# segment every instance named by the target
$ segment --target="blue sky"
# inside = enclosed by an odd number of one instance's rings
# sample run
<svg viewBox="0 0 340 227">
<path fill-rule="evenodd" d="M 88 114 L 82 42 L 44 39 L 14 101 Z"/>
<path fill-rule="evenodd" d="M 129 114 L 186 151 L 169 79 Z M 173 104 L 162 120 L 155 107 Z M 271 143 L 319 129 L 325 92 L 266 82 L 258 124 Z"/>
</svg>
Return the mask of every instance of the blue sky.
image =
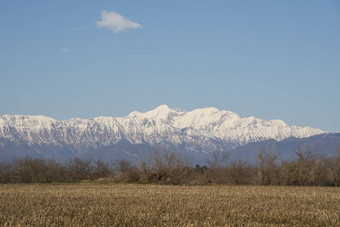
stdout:
<svg viewBox="0 0 340 227">
<path fill-rule="evenodd" d="M 314 127 L 333 132 L 340 132 L 340 1 L 315 0 L 301 1 L 227 1 L 174 0 L 170 1 L 92 1 L 82 0 L 76 1 L 2 0 L 0 4 L 0 114 L 15 114 L 46 115 L 60 120 L 76 117 L 89 118 L 99 116 L 124 116 L 134 110 L 145 112 L 162 104 L 185 110 L 213 106 L 222 110 L 228 110 L 238 113 L 243 117 L 254 116 L 264 119 L 281 119 L 290 124 Z M 104 19 L 103 10 L 110 16 Z"/>
</svg>

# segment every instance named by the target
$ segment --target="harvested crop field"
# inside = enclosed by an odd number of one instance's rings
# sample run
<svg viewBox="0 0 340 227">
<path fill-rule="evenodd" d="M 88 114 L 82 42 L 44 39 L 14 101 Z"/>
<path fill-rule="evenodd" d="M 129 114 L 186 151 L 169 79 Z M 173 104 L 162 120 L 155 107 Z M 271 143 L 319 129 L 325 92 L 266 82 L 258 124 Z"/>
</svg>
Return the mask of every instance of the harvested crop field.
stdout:
<svg viewBox="0 0 340 227">
<path fill-rule="evenodd" d="M 340 188 L 315 187 L 243 186 L 175 186 L 124 184 L 100 184 L 84 183 L 82 184 L 62 184 L 0 185 L 0 226 L 19 225 L 63 225 L 67 226 L 84 225 L 112 226 L 117 225 L 175 226 L 179 225 L 192 226 L 219 226 L 244 224 L 254 226 L 272 225 L 277 226 L 307 225 L 312 226 L 340 226 Z"/>
</svg>

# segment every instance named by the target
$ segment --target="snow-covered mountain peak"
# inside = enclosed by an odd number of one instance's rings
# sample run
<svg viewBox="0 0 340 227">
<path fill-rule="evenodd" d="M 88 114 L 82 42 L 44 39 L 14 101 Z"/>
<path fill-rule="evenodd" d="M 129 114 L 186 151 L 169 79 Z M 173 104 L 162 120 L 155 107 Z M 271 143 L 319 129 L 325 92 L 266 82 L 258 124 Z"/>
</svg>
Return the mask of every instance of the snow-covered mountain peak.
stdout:
<svg viewBox="0 0 340 227">
<path fill-rule="evenodd" d="M 161 105 L 152 110 L 146 112 L 147 115 L 151 116 L 155 116 L 160 115 L 167 114 L 171 111 L 173 111 L 166 105 Z"/>
<path fill-rule="evenodd" d="M 33 116 L 27 115 L 2 115 L 0 118 L 1 118 L 0 125 L 12 125 L 18 128 L 23 128 L 36 129 L 50 127 L 58 121 L 55 119 L 40 115 L 31 115 Z"/>
<path fill-rule="evenodd" d="M 217 126 L 221 126 L 224 122 L 226 127 L 226 125 L 232 123 L 235 121 L 240 119 L 239 115 L 236 114 L 230 111 L 221 111 L 216 108 L 212 107 L 209 108 L 206 108 L 196 109 L 192 111 L 184 113 L 183 115 L 175 119 L 173 123 L 176 127 L 183 128 L 189 127 L 194 128 L 198 130 L 207 129 L 212 130 L 216 129 Z"/>
<path fill-rule="evenodd" d="M 272 120 L 268 121 L 272 124 L 275 124 L 281 126 L 281 127 L 285 127 L 289 125 L 288 124 L 282 120 L 278 119 L 274 120 Z"/>
<path fill-rule="evenodd" d="M 93 121 L 101 123 L 111 123 L 117 120 L 116 119 L 116 118 L 109 116 L 103 116 L 99 117 L 96 117 L 92 119 Z"/>
<path fill-rule="evenodd" d="M 2 115 L 1 118 L 12 121 L 20 120 L 25 121 L 52 121 L 54 122 L 58 120 L 56 120 L 52 118 L 41 115 Z"/>
<path fill-rule="evenodd" d="M 214 107 L 208 107 L 206 108 L 199 108 L 192 111 L 190 112 L 197 112 L 205 114 L 211 113 L 215 113 L 220 111 L 220 110 Z"/>
<path fill-rule="evenodd" d="M 151 119 L 156 120 L 158 119 L 163 120 L 168 120 L 172 118 L 174 116 L 178 115 L 180 112 L 176 110 L 170 108 L 166 105 L 161 105 L 156 108 L 145 113 L 140 114 L 142 117 Z"/>
<path fill-rule="evenodd" d="M 153 110 L 150 111 L 156 111 L 161 112 L 168 111 L 171 109 L 165 104 L 163 104 L 157 107 Z"/>
<path fill-rule="evenodd" d="M 190 150 L 215 150 L 232 148 L 246 144 L 250 142 L 256 142 L 269 139 L 282 140 L 286 138 L 293 137 L 301 138 L 324 133 L 324 131 L 307 127 L 290 126 L 281 120 L 272 120 L 268 121 L 252 117 L 242 118 L 237 114 L 231 111 L 219 110 L 213 107 L 197 109 L 190 111 L 184 111 L 170 108 L 166 105 L 161 105 L 154 109 L 144 113 L 135 111 L 124 117 L 98 117 L 90 119 L 75 118 L 62 121 L 58 121 L 54 119 L 42 116 L 12 115 L 6 115 L 0 116 L 0 137 L 12 141 L 25 141 L 29 144 L 49 144 L 58 145 L 62 144 L 73 147 L 72 149 L 93 149 L 99 146 L 110 146 L 121 141 L 127 141 L 133 144 L 146 144 L 150 145 L 161 144 L 165 144 L 172 147 L 183 146 Z"/>
<path fill-rule="evenodd" d="M 134 111 L 130 113 L 127 117 L 133 118 L 141 116 L 143 113 L 136 111 Z"/>
</svg>

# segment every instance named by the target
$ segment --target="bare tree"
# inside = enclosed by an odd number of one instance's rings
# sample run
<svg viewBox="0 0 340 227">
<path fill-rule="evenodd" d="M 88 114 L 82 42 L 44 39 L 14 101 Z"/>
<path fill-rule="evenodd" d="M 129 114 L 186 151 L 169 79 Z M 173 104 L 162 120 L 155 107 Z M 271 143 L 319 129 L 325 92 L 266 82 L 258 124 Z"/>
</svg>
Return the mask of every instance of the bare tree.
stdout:
<svg viewBox="0 0 340 227">
<path fill-rule="evenodd" d="M 132 167 L 132 163 L 130 161 L 126 160 L 118 160 L 114 162 L 115 169 L 121 174 L 126 174 Z"/>
<path fill-rule="evenodd" d="M 211 158 L 211 159 L 207 161 L 207 164 L 209 168 L 222 168 L 226 166 L 229 158 L 229 153 L 226 151 L 218 151 L 216 150 L 212 153 Z"/>
<path fill-rule="evenodd" d="M 10 183 L 11 181 L 11 177 L 12 165 L 11 165 L 8 163 L 0 163 L 0 183 Z"/>
<path fill-rule="evenodd" d="M 322 156 L 321 156 L 314 159 L 311 164 L 310 177 L 310 182 L 315 186 L 323 184 L 327 183 L 325 182 L 327 178 L 327 169 L 325 165 L 325 158 Z"/>
<path fill-rule="evenodd" d="M 226 175 L 224 170 L 227 165 L 227 162 L 229 158 L 229 153 L 226 151 L 214 151 L 211 155 L 211 159 L 207 161 L 207 165 L 208 167 L 205 171 L 204 173 L 208 183 L 221 183 L 225 181 Z"/>
<path fill-rule="evenodd" d="M 340 146 L 339 144 L 336 148 L 337 154 L 336 156 L 327 160 L 326 165 L 327 163 L 327 168 L 328 178 L 332 186 L 340 186 Z"/>
<path fill-rule="evenodd" d="M 20 159 L 13 161 L 12 181 L 16 183 L 48 183 L 46 174 L 47 170 L 47 167 L 45 161 L 41 159 L 35 159 L 28 157 L 27 157 Z"/>
<path fill-rule="evenodd" d="M 71 174 L 68 174 L 66 169 L 65 166 L 55 160 L 48 160 L 46 161 L 47 169 L 46 173 L 47 177 L 47 181 L 48 183 L 59 182 L 70 182 L 74 180 L 71 178 Z"/>
<path fill-rule="evenodd" d="M 175 152 L 161 151 L 155 153 L 151 161 L 151 167 L 149 171 L 149 181 L 153 182 L 157 182 L 169 184 L 179 184 L 184 181 L 187 175 L 189 170 L 186 166 L 187 166 L 185 162 L 177 157 Z"/>
<path fill-rule="evenodd" d="M 118 181 L 128 182 L 130 183 L 139 181 L 141 176 L 139 169 L 135 166 L 133 166 L 131 162 L 127 160 L 119 160 L 114 163 L 115 169 L 115 174 Z"/>
<path fill-rule="evenodd" d="M 111 171 L 108 163 L 106 163 L 100 160 L 96 160 L 98 161 L 95 161 L 94 170 L 93 169 L 94 173 L 93 174 L 95 179 L 101 178 L 105 178 L 109 176 L 111 173 Z"/>
<path fill-rule="evenodd" d="M 77 158 L 69 159 L 67 163 L 66 162 L 66 167 L 68 172 L 71 176 L 72 181 L 77 180 L 86 180 L 91 179 L 92 174 L 93 172 L 93 168 L 91 164 L 92 161 L 90 160 L 83 160 L 79 158 L 75 157 Z"/>
<path fill-rule="evenodd" d="M 273 177 L 273 173 L 275 170 L 276 165 L 275 162 L 277 159 L 279 155 L 278 153 L 271 150 L 268 152 L 263 149 L 260 149 L 257 155 L 258 181 L 258 183 L 264 185 L 268 185 L 272 183 Z"/>
<path fill-rule="evenodd" d="M 297 180 L 299 185 L 306 185 L 310 184 L 317 183 L 319 179 L 321 173 L 320 170 L 322 162 L 321 161 L 323 158 L 322 154 L 316 151 L 314 151 L 309 147 L 303 147 L 299 145 L 296 150 L 295 153 L 298 157 L 296 161 L 296 170 Z M 314 176 L 312 176 L 311 177 L 313 165 L 314 167 Z"/>
<path fill-rule="evenodd" d="M 228 167 L 228 174 L 230 178 L 231 182 L 237 185 L 242 184 L 247 184 L 251 182 L 249 182 L 250 172 L 250 168 L 248 162 L 240 160 L 232 162 L 231 166 Z"/>
</svg>

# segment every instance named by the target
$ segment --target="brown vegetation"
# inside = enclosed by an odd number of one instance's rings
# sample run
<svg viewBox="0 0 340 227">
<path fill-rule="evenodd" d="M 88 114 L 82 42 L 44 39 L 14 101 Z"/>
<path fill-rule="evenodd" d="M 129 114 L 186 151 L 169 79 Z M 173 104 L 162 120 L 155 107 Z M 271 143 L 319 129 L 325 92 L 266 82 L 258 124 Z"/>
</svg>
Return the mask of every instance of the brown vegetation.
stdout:
<svg viewBox="0 0 340 227">
<path fill-rule="evenodd" d="M 239 160 L 229 163 L 226 153 L 214 153 L 212 160 L 208 161 L 206 166 L 197 165 L 193 167 L 177 157 L 175 153 L 169 152 L 159 152 L 147 161 L 142 161 L 138 164 L 134 165 L 128 161 L 124 160 L 119 160 L 111 164 L 100 161 L 83 160 L 76 158 L 70 160 L 62 164 L 52 160 L 46 161 L 38 159 L 26 158 L 16 160 L 11 163 L 0 163 L 0 183 L 52 183 L 75 182 L 87 180 L 95 180 L 103 177 L 105 182 L 148 183 L 183 185 L 231 184 L 242 185 L 275 185 L 308 186 L 340 186 L 340 148 L 338 157 L 326 158 L 318 152 L 314 152 L 307 148 L 303 148 L 299 147 L 296 151 L 297 159 L 289 162 L 278 162 L 279 155 L 272 151 L 259 150 L 257 157 L 257 165 L 253 166 L 244 161 Z"/>
<path fill-rule="evenodd" d="M 94 226 L 188 226 L 223 226 L 227 225 L 242 226 L 246 225 L 253 226 L 340 226 L 340 189 L 336 187 L 289 187 L 267 186 L 184 186 L 162 185 L 118 184 L 105 184 L 84 183 L 80 184 L 0 184 L 0 226 L 18 225 L 25 226 Z"/>
</svg>

